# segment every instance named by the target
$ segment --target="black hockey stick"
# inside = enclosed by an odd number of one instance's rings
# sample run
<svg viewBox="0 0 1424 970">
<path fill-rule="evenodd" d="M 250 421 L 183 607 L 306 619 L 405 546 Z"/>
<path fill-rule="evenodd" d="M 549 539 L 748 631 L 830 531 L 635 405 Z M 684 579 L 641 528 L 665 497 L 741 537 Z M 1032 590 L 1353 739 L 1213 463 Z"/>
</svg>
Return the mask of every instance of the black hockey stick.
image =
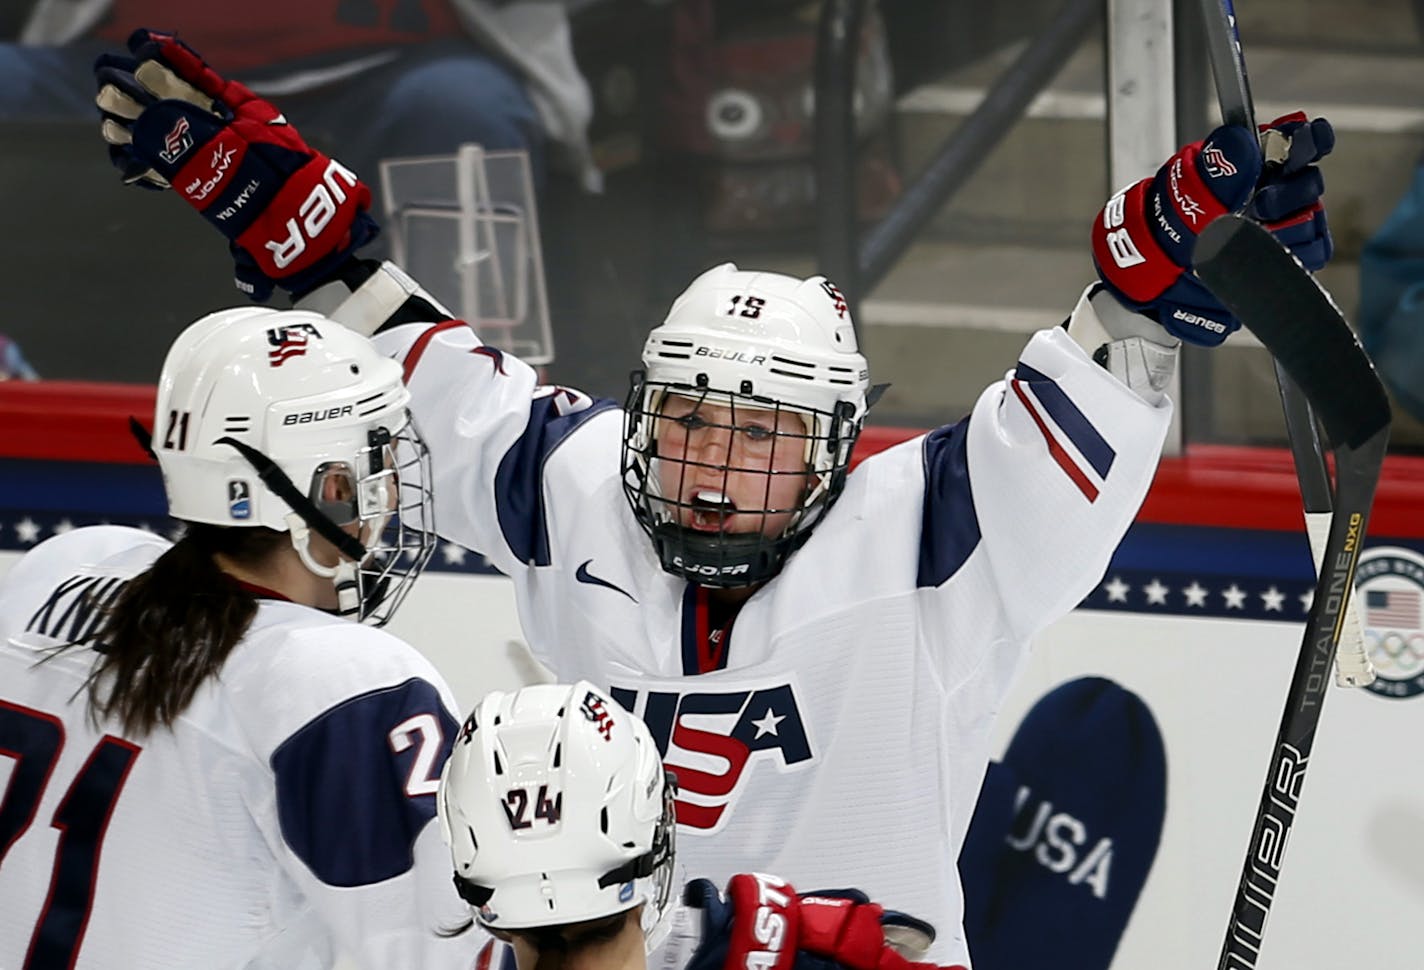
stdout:
<svg viewBox="0 0 1424 970">
<path fill-rule="evenodd" d="M 1306 529 L 1317 564 L 1321 560 L 1332 511 L 1329 476 L 1314 414 L 1308 401 L 1276 359 L 1275 372 L 1286 423 L 1287 435 L 1302 499 Z M 1235 17 L 1232 0 L 1201 0 L 1209 55 L 1223 122 L 1256 131 L 1254 106 Z M 1337 664 L 1337 679 L 1343 686 L 1364 686 L 1374 680 L 1374 673 L 1366 652 L 1358 616 L 1352 600 L 1347 604 L 1346 633 Z"/>
<path fill-rule="evenodd" d="M 1261 341 L 1321 421 L 1335 454 L 1334 510 L 1315 591 L 1267 775 L 1217 970 L 1254 969 L 1305 775 L 1369 515 L 1386 450 L 1391 408 L 1375 370 L 1336 305 L 1303 266 L 1264 228 L 1240 216 L 1222 216 L 1206 228 L 1197 241 L 1193 268 L 1206 286 Z"/>
</svg>

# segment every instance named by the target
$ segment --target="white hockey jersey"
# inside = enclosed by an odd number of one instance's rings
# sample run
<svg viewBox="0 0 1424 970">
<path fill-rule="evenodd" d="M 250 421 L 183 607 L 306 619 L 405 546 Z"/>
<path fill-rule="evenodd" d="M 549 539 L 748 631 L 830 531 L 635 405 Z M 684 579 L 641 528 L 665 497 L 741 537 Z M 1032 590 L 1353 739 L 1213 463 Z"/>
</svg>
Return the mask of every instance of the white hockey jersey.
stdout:
<svg viewBox="0 0 1424 970">
<path fill-rule="evenodd" d="M 540 387 L 530 367 L 478 341 L 466 325 L 399 325 L 375 337 L 384 351 L 405 362 L 413 412 L 433 456 L 438 529 L 444 537 L 478 550 L 515 581 L 521 621 L 530 645 L 563 681 L 588 677 L 646 720 L 680 782 L 678 849 L 685 872 L 721 883 L 738 871 L 776 872 L 804 891 L 855 884 L 881 903 L 934 922 L 940 935 L 929 957 L 942 964 L 968 963 L 956 861 L 987 763 L 991 723 L 1033 636 L 1092 591 L 1147 492 L 1169 421 L 1170 404 L 1152 407 L 1097 365 L 1061 328 L 1032 336 L 1013 372 L 984 392 L 969 417 L 871 457 L 850 474 L 844 495 L 779 574 L 753 595 L 710 651 L 705 592 L 663 571 L 624 497 L 619 472 L 622 412 L 564 387 Z"/>
<path fill-rule="evenodd" d="M 102 602 L 169 547 L 162 538 L 126 527 L 90 527 L 49 540 L 26 555 L 0 584 L 0 966 L 8 970 L 67 966 L 83 970 L 215 970 L 219 968 L 322 968 L 344 951 L 365 969 L 470 967 L 482 940 L 440 938 L 437 928 L 458 925 L 467 912 L 450 884 L 451 862 L 438 834 L 433 791 L 458 726 L 451 714 L 453 699 L 436 671 L 417 651 L 388 634 L 287 601 L 262 600 L 248 633 L 171 728 L 130 739 L 116 724 L 93 725 L 83 685 L 95 655 L 88 646 L 54 651 L 94 628 Z"/>
</svg>

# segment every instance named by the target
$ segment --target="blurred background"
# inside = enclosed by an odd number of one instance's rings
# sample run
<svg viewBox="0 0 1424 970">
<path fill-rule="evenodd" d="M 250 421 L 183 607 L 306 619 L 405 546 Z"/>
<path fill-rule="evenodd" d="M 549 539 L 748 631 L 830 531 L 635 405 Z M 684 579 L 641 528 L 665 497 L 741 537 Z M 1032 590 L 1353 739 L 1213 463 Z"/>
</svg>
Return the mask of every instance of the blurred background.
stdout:
<svg viewBox="0 0 1424 970">
<path fill-rule="evenodd" d="M 376 250 L 398 253 L 455 308 L 521 335 L 550 380 L 621 399 L 647 330 L 698 271 L 727 258 L 745 267 L 830 273 L 854 303 L 874 381 L 892 383 L 871 423 L 925 427 L 956 418 L 1011 365 L 1031 330 L 1060 322 L 1092 275 L 1086 226 L 1111 191 L 1148 173 L 1180 143 L 1203 137 L 1218 121 L 1197 3 L 1163 0 L 1019 0 L 988 4 L 951 0 L 568 0 L 552 20 L 532 15 L 550 3 L 471 3 L 460 0 L 337 0 L 307 4 L 247 3 L 230 13 L 162 0 L 5 0 L 0 6 L 0 271 L 6 297 L 0 308 L 0 364 L 11 376 L 152 383 L 169 340 L 197 315 L 245 299 L 232 286 L 223 246 L 177 198 L 157 200 L 121 185 L 97 136 L 87 63 L 138 24 L 176 30 L 220 69 L 274 99 L 312 143 L 354 166 L 375 189 L 386 230 Z M 1424 325 L 1415 325 L 1414 287 L 1424 283 L 1424 211 L 1412 198 L 1424 139 L 1424 49 L 1420 0 L 1241 0 L 1238 13 L 1260 122 L 1297 107 L 1332 120 L 1340 143 L 1324 168 L 1336 256 L 1320 277 L 1361 332 L 1396 396 L 1395 450 L 1424 452 Z M 1221 352 L 1186 354 L 1181 389 L 1182 443 L 1283 444 L 1284 433 L 1271 363 L 1249 337 L 1236 335 Z M 501 214 L 519 237 L 502 282 L 480 284 L 486 304 L 503 285 L 521 290 L 518 306 L 469 310 L 460 276 Z M 463 192 L 459 146 L 479 139 L 485 149 L 528 152 L 514 189 Z M 382 186 L 382 159 L 443 158 L 442 188 Z M 559 130 L 558 98 L 581 85 L 592 104 L 585 144 Z M 475 251 L 459 251 L 459 212 L 474 219 Z M 818 96 L 829 104 L 823 131 L 814 126 Z M 562 89 L 545 75 L 572 70 Z"/>
<path fill-rule="evenodd" d="M 874 382 L 890 382 L 861 443 L 878 447 L 965 414 L 986 385 L 1005 374 L 1033 330 L 1061 323 L 1093 276 L 1087 228 L 1105 200 L 1219 123 L 1199 0 L 243 0 L 242 5 L 170 0 L 0 0 L 0 380 L 34 381 L 0 392 L 0 574 L 41 538 L 101 519 L 169 531 L 156 473 L 127 435 L 127 416 L 145 414 L 167 345 L 195 317 L 241 302 L 222 241 L 182 202 L 122 186 L 98 135 L 90 64 L 139 25 L 178 31 L 218 68 L 275 101 L 311 143 L 356 169 L 373 188 L 383 231 L 370 253 L 397 257 L 490 341 L 536 362 L 548 380 L 621 400 L 646 334 L 694 275 L 718 262 L 832 277 L 853 306 Z M 1314 582 L 1271 360 L 1245 332 L 1215 351 L 1185 351 L 1175 433 L 1149 498 L 1098 590 L 1044 635 L 1000 717 L 994 743 L 1012 770 L 1010 739 L 1036 705 L 1064 685 L 1114 681 L 1137 696 L 1163 740 L 1168 782 L 1156 805 L 1162 842 L 1144 851 L 1115 827 L 1084 826 L 1047 782 L 1032 781 L 1031 814 L 1054 801 L 1083 849 L 1116 840 L 1119 873 L 1151 871 L 1145 884 L 1118 877 L 1113 903 L 1136 914 L 1092 964 L 1074 926 L 1069 966 L 1194 968 L 1214 965 Z M 1319 276 L 1363 338 L 1396 403 L 1391 449 L 1360 574 L 1379 682 L 1369 691 L 1333 691 L 1276 903 L 1263 968 L 1348 965 L 1405 970 L 1419 965 L 1412 913 L 1424 911 L 1424 780 L 1404 739 L 1419 737 L 1424 676 L 1424 458 L 1424 407 L 1424 0 L 1240 0 L 1237 11 L 1260 122 L 1297 109 L 1332 120 L 1340 143 L 1324 167 L 1336 258 Z M 478 555 L 446 542 L 392 630 L 428 653 L 467 707 L 485 690 L 531 679 L 511 586 Z M 1099 771 L 1125 734 L 1115 721 L 1057 767 L 1124 791 Z M 1043 865 L 1079 895 L 1090 886 L 1053 845 L 1013 840 L 1011 867 Z M 1055 940 L 1005 916 L 1001 939 Z M 1029 963 L 976 950 L 976 966 L 1023 968 Z M 1390 597 L 1408 598 L 1415 619 L 1396 623 Z"/>
</svg>

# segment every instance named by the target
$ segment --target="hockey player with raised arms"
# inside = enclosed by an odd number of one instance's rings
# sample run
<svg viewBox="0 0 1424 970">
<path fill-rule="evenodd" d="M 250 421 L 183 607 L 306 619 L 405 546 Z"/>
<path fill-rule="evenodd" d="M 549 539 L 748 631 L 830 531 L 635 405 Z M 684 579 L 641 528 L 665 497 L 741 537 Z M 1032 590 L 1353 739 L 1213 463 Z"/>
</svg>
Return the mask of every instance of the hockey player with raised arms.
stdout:
<svg viewBox="0 0 1424 970">
<path fill-rule="evenodd" d="M 471 908 L 472 919 L 446 931 L 457 935 L 476 922 L 512 949 L 517 970 L 647 970 L 647 955 L 656 950 L 662 970 L 935 970 L 935 965 L 910 961 L 933 940 L 934 928 L 906 914 L 885 910 L 856 889 L 801 894 L 775 874 L 743 873 L 731 877 L 723 892 L 703 877 L 684 883 L 676 848 L 675 777 L 665 769 L 648 727 L 587 681 L 570 684 L 541 684 L 485 696 L 466 721 L 442 774 L 437 799 L 442 832 L 451 852 L 455 886 Z M 491 944 L 476 965 L 499 966 Z"/>
<path fill-rule="evenodd" d="M 22 557 L 0 582 L 0 779 L 0 967 L 84 970 L 327 967 L 343 951 L 363 970 L 467 968 L 469 948 L 437 936 L 438 926 L 461 913 L 438 832 L 434 791 L 458 727 L 450 691 L 432 665 L 411 646 L 376 628 L 394 612 L 431 554 L 429 474 L 398 366 L 353 333 L 310 312 L 246 307 L 211 314 L 188 327 L 171 346 L 160 377 L 153 441 L 172 515 L 186 524 L 176 542 L 127 526 L 87 526 L 47 540 Z"/>
<path fill-rule="evenodd" d="M 394 264 L 362 260 L 355 250 L 374 230 L 357 176 L 306 146 L 274 107 L 222 78 L 173 36 L 137 31 L 126 54 L 98 64 L 103 135 L 126 181 L 175 189 L 229 239 L 240 287 L 260 299 L 276 288 L 365 335 L 403 365 L 414 412 L 431 443 L 440 536 L 482 552 L 513 581 L 527 642 L 561 679 L 587 678 L 644 719 L 680 784 L 678 823 L 688 869 L 716 880 L 761 866 L 803 886 L 852 882 L 887 904 L 926 918 L 939 929 L 931 960 L 968 964 L 956 860 L 987 762 L 992 720 L 1036 633 L 1073 608 L 1098 582 L 1149 487 L 1172 411 L 1164 390 L 1183 340 L 1214 347 L 1240 325 L 1190 274 L 1194 235 L 1215 215 L 1252 205 L 1309 266 L 1323 263 L 1330 251 L 1315 162 L 1334 143 L 1329 123 L 1294 114 L 1270 125 L 1271 166 L 1264 166 L 1256 133 L 1226 126 L 1178 152 L 1153 176 L 1111 198 L 1090 227 L 1097 274 L 1060 326 L 1034 333 L 1008 375 L 985 390 L 970 415 L 847 468 L 873 393 L 844 300 L 831 282 L 717 266 L 695 279 L 649 336 L 624 408 L 539 381 L 531 367 L 482 343 Z M 211 159 L 234 158 L 211 187 Z"/>
</svg>

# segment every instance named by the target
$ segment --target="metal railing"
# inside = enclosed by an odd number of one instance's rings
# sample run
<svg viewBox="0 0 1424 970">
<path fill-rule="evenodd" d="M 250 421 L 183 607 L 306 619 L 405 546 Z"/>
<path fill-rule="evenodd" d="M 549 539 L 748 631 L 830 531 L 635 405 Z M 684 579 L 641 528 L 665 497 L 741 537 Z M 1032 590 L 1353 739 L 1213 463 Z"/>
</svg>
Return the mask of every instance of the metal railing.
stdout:
<svg viewBox="0 0 1424 970">
<path fill-rule="evenodd" d="M 816 53 L 814 138 L 816 173 L 817 258 L 819 271 L 836 281 L 851 307 L 852 320 L 858 320 L 859 300 L 888 272 L 942 205 L 961 187 L 1059 71 L 1102 15 L 1103 0 L 1067 0 L 1054 17 L 999 77 L 973 112 L 937 149 L 926 166 L 882 218 L 861 237 L 856 204 L 856 135 L 853 105 L 857 51 L 866 0 L 823 0 Z"/>
</svg>

